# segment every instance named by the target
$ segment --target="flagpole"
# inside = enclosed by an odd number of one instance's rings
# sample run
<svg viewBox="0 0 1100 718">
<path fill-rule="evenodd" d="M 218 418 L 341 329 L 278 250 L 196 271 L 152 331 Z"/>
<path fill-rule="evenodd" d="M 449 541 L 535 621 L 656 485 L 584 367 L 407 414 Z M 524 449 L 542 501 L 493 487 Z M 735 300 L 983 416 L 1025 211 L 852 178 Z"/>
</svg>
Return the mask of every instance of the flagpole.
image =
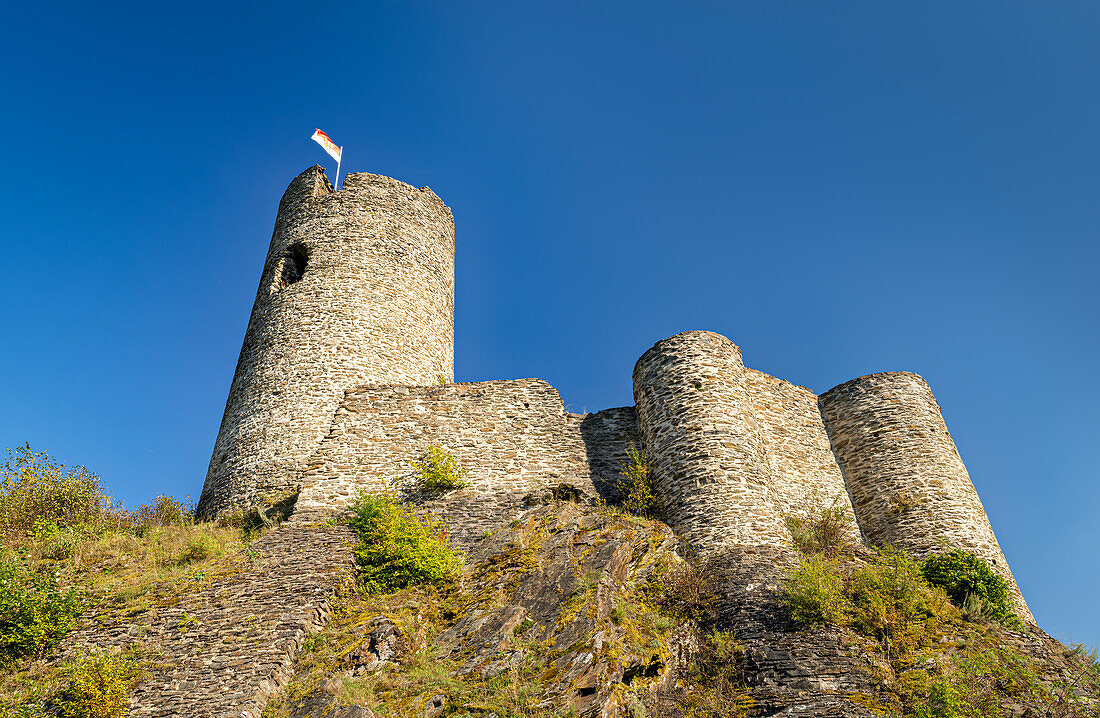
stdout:
<svg viewBox="0 0 1100 718">
<path fill-rule="evenodd" d="M 340 169 L 342 158 L 342 145 L 340 148 L 340 155 L 338 158 L 338 163 L 336 177 L 336 181 L 334 185 L 334 191 L 338 190 L 338 186 L 340 173 Z"/>
</svg>

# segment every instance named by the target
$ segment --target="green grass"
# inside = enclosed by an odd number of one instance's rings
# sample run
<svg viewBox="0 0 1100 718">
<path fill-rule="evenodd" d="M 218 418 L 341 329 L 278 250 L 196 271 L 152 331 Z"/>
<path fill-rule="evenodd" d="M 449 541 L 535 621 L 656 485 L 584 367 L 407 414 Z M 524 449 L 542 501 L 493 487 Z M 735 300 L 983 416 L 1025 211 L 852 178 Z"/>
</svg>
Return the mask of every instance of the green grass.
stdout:
<svg viewBox="0 0 1100 718">
<path fill-rule="evenodd" d="M 75 626 L 82 611 L 96 615 L 96 620 L 108 621 L 159 605 L 168 605 L 194 590 L 197 584 L 237 570 L 246 560 L 243 552 L 250 538 L 240 523 L 196 523 L 189 505 L 163 495 L 131 511 L 112 501 L 99 478 L 82 467 L 69 468 L 26 446 L 10 452 L 0 464 L 0 660 L 0 715 L 38 716 L 48 703 L 67 716 L 113 716 L 121 686 L 128 688 L 141 676 L 132 657 L 91 654 L 70 665 L 55 665 L 42 658 Z"/>
</svg>

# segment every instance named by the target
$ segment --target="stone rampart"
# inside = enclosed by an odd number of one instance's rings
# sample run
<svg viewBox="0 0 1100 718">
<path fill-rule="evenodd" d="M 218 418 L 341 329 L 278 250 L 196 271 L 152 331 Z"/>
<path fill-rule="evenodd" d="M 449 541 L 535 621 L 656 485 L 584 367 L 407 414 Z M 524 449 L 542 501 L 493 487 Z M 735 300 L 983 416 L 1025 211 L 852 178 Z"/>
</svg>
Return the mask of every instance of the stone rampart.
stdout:
<svg viewBox="0 0 1100 718">
<path fill-rule="evenodd" d="M 637 361 L 633 374 L 634 395 L 644 444 L 656 478 L 666 520 L 695 547 L 703 550 L 724 545 L 752 545 L 790 547 L 791 537 L 783 519 L 780 502 L 772 488 L 768 462 L 748 391 L 740 350 L 725 337 L 711 332 L 689 331 L 658 342 Z"/>
<path fill-rule="evenodd" d="M 839 461 L 863 531 L 869 543 L 893 545 L 920 557 L 947 547 L 959 547 L 982 557 L 1010 584 L 1019 612 L 1031 621 L 1031 615 L 1019 591 L 981 503 L 942 416 L 941 410 L 925 380 L 914 373 L 890 372 L 861 377 L 835 387 L 821 396 L 820 404 L 834 452 Z"/>
<path fill-rule="evenodd" d="M 415 498 L 416 477 L 413 466 L 433 443 L 454 456 L 467 473 L 468 487 L 447 494 L 444 500 L 424 500 L 422 508 L 444 515 L 458 539 L 464 543 L 502 524 L 526 508 L 524 497 L 543 489 L 566 483 L 591 496 L 612 497 L 628 444 L 638 441 L 636 418 L 631 408 L 611 409 L 595 414 L 579 415 L 566 412 L 560 395 L 548 382 L 532 379 L 425 386 L 364 386 L 347 391 L 335 413 L 330 430 L 303 472 L 297 510 L 308 512 L 345 507 L 359 492 L 393 491 Z"/>
<path fill-rule="evenodd" d="M 319 166 L 302 172 L 290 185 L 281 200 L 275 228 L 198 507 L 199 516 L 206 518 L 251 504 L 260 496 L 287 492 L 330 427 L 334 412 L 346 388 L 368 383 L 428 385 L 453 378 L 454 232 L 451 211 L 433 192 L 378 175 L 349 173 L 341 190 L 334 192 Z"/>
<path fill-rule="evenodd" d="M 807 519 L 818 518 L 823 508 L 837 507 L 850 522 L 850 539 L 859 539 L 858 526 L 842 473 L 833 453 L 818 405 L 818 398 L 812 391 L 750 368 L 744 368 L 744 378 L 747 396 L 767 461 L 770 483 L 783 515 Z"/>
</svg>

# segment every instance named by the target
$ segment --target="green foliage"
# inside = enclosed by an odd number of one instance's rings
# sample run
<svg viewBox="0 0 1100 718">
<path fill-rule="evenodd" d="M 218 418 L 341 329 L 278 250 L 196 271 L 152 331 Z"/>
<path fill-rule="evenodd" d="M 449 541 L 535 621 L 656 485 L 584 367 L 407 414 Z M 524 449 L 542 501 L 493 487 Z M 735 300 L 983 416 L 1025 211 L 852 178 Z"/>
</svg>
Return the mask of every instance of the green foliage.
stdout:
<svg viewBox="0 0 1100 718">
<path fill-rule="evenodd" d="M 807 627 L 828 625 L 849 626 L 862 635 L 879 641 L 889 660 L 921 643 L 941 613 L 947 600 L 943 592 L 927 584 L 920 575 L 919 565 L 906 554 L 888 549 L 878 551 L 870 562 L 851 568 L 819 554 L 803 556 L 798 567 L 788 573 L 779 598 L 795 622 Z"/>
<path fill-rule="evenodd" d="M 780 595 L 780 600 L 794 622 L 807 627 L 844 624 L 849 616 L 849 606 L 844 593 L 844 581 L 836 562 L 824 556 L 812 554 L 803 557 L 798 567 L 788 574 Z"/>
<path fill-rule="evenodd" d="M 740 667 L 743 648 L 730 632 L 716 632 L 705 637 L 688 671 L 688 678 L 697 688 L 687 693 L 679 702 L 678 708 L 685 718 L 738 718 L 747 714 L 754 704 Z"/>
<path fill-rule="evenodd" d="M 967 650 L 935 672 L 919 669 L 905 671 L 899 676 L 898 688 L 902 696 L 907 715 L 917 718 L 982 718 L 1002 714 L 1001 703 L 1006 699 L 1044 704 L 1049 702 L 1049 698 L 1040 687 L 1036 663 L 1010 649 L 989 644 L 983 644 Z"/>
<path fill-rule="evenodd" d="M 918 563 L 905 553 L 888 549 L 877 551 L 873 562 L 854 570 L 847 581 L 846 590 L 851 606 L 851 625 L 858 633 L 880 640 L 889 657 L 893 651 L 909 649 L 914 628 L 927 619 L 934 617 L 944 602 L 943 594 L 934 590 L 922 580 Z"/>
<path fill-rule="evenodd" d="M 128 656 L 106 653 L 100 653 L 82 657 L 66 665 L 64 671 L 69 680 L 69 685 L 60 695 L 58 701 L 60 715 L 66 718 L 120 718 L 126 714 L 129 690 L 143 677 L 144 673 L 137 661 Z"/>
<path fill-rule="evenodd" d="M 895 679 L 888 684 L 901 715 L 923 718 L 979 718 L 1003 714 L 1000 705 L 1009 700 L 1051 706 L 1057 696 L 1040 688 L 1037 663 L 999 644 L 997 635 L 968 626 L 950 604 L 946 592 L 924 578 L 925 566 L 905 553 L 886 548 L 878 550 L 870 561 L 846 565 L 818 554 L 804 555 L 798 568 L 789 573 L 780 597 L 793 619 L 804 626 L 843 625 L 878 643 Z M 961 640 L 944 642 L 945 634 L 958 636 Z M 1069 706 L 1073 699 L 1066 697 L 1062 702 Z"/>
<path fill-rule="evenodd" d="M 34 452 L 27 444 L 13 451 L 7 449 L 7 458 L 0 462 L 0 534 L 10 542 L 12 536 L 29 535 L 36 531 L 48 530 L 50 526 L 68 526 L 87 522 L 100 516 L 110 504 L 101 486 L 99 478 L 82 467 L 70 469 L 52 459 L 44 452 Z"/>
<path fill-rule="evenodd" d="M 437 494 L 466 487 L 468 484 L 466 471 L 459 466 L 455 456 L 445 451 L 437 445 L 433 444 L 428 447 L 423 459 L 413 462 L 413 468 L 417 477 L 417 487 L 419 491 L 430 494 Z"/>
<path fill-rule="evenodd" d="M 848 517 L 848 513 L 840 503 L 839 498 L 834 498 L 829 505 L 822 505 L 815 509 L 809 517 L 786 516 L 786 524 L 791 534 L 794 546 L 802 555 L 823 554 L 830 557 L 835 557 L 850 552 L 852 548 L 850 537 L 854 534 L 855 529 Z"/>
<path fill-rule="evenodd" d="M 361 585 L 373 592 L 388 592 L 418 584 L 440 585 L 451 581 L 461 569 L 462 561 L 460 554 L 448 539 L 446 528 L 442 524 L 420 519 L 411 511 L 397 504 L 393 496 L 386 494 L 362 494 L 351 507 L 352 515 L 351 524 L 360 536 L 355 551 Z"/>
<path fill-rule="evenodd" d="M 957 606 L 963 607 L 968 601 L 979 601 L 983 615 L 999 622 L 1011 621 L 1015 618 L 1008 585 L 1004 579 L 993 571 L 989 565 L 977 556 L 961 549 L 953 549 L 946 552 L 929 556 L 920 564 L 920 572 L 928 582 L 942 588 Z"/>
<path fill-rule="evenodd" d="M 33 573 L 21 557 L 11 552 L 0 551 L 0 657 L 10 658 L 28 655 L 41 655 L 67 633 L 80 611 L 80 599 L 75 587 L 63 587 L 59 573 Z"/>
<path fill-rule="evenodd" d="M 638 449 L 632 442 L 627 451 L 626 459 L 621 465 L 619 488 L 624 497 L 620 507 L 629 513 L 648 518 L 659 518 L 660 510 L 654 475 L 644 449 Z"/>
</svg>

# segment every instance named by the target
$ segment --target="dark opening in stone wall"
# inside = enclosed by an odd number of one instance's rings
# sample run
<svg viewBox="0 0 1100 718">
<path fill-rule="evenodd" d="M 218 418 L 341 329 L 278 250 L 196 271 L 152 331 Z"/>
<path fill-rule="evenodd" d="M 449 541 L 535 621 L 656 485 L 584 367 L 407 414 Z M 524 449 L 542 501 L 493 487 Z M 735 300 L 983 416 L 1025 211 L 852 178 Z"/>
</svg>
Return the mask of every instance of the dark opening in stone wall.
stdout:
<svg viewBox="0 0 1100 718">
<path fill-rule="evenodd" d="M 306 270 L 309 254 L 304 244 L 296 243 L 288 248 L 281 261 L 278 276 L 278 289 L 284 288 L 299 281 L 303 276 Z"/>
</svg>

